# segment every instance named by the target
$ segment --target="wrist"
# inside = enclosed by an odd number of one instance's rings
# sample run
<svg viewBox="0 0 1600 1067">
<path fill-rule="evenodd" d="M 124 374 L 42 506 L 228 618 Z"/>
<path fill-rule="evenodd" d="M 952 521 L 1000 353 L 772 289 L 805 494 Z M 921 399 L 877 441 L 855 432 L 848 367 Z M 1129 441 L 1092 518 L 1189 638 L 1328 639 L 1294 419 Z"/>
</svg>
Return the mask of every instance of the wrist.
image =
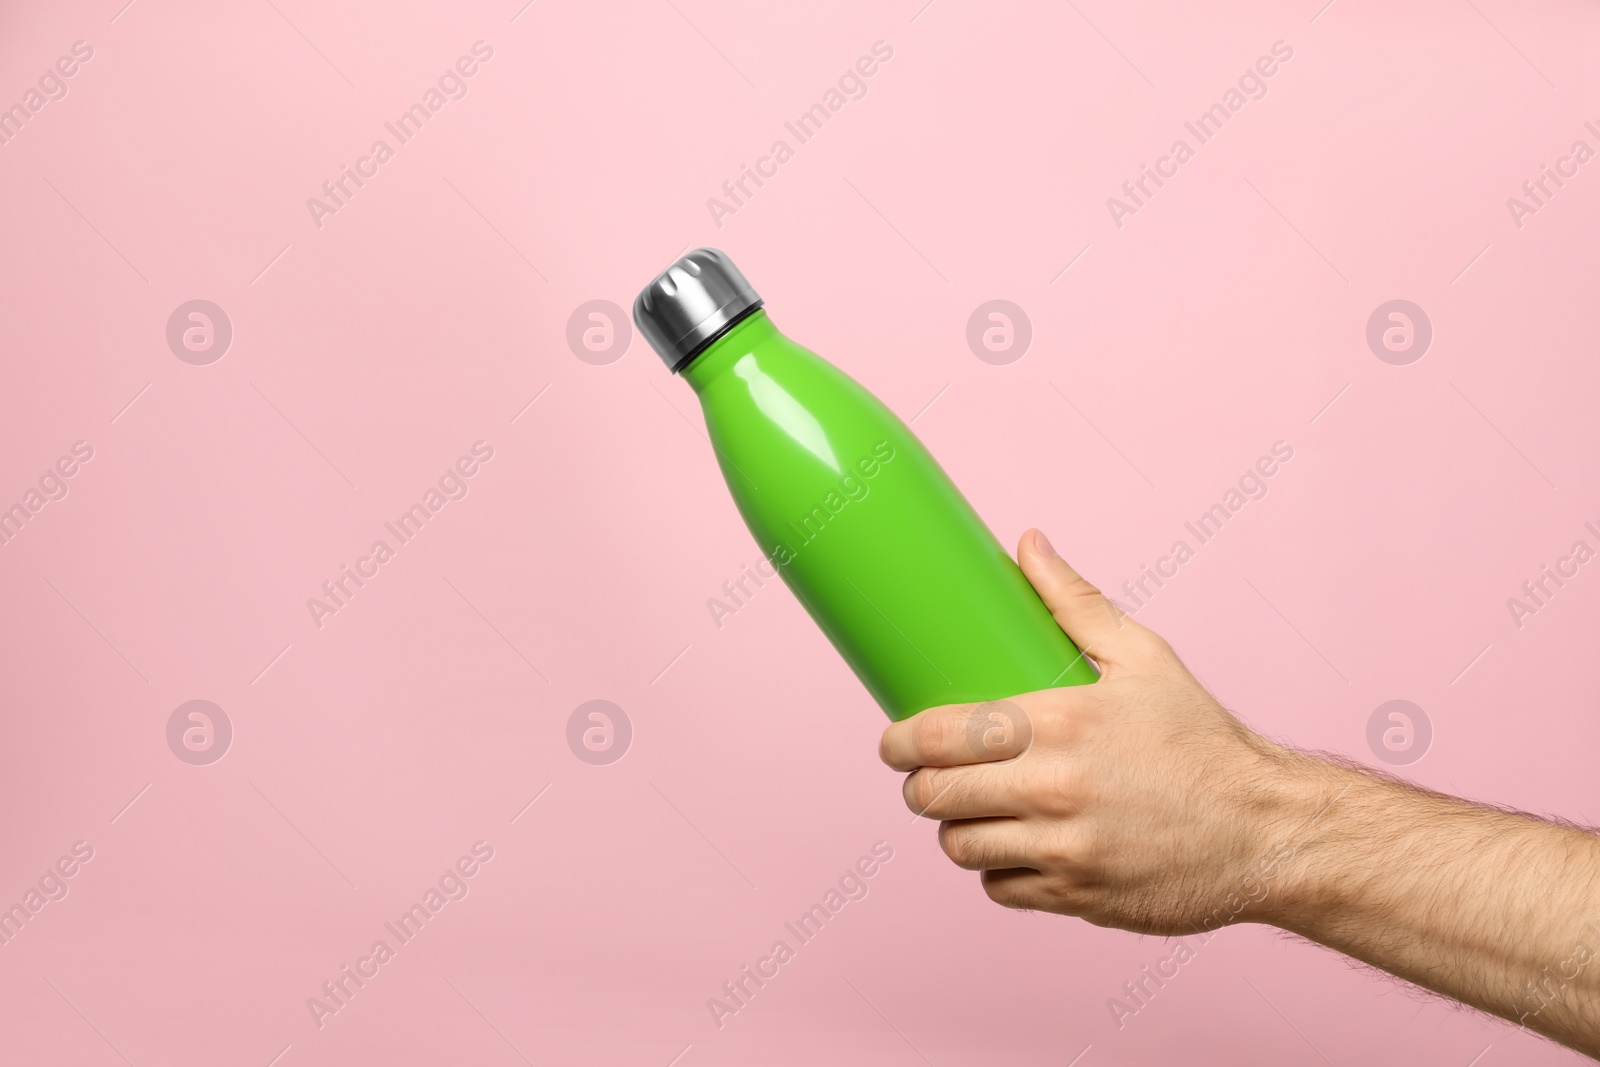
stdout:
<svg viewBox="0 0 1600 1067">
<path fill-rule="evenodd" d="M 1268 766 L 1266 800 L 1256 829 L 1259 878 L 1266 888 L 1256 912 L 1257 920 L 1306 936 L 1315 923 L 1335 910 L 1347 885 L 1348 847 L 1353 843 L 1341 833 L 1340 826 L 1349 825 L 1351 809 L 1365 802 L 1368 790 L 1382 784 L 1355 770 L 1274 745 L 1266 756 Z"/>
</svg>

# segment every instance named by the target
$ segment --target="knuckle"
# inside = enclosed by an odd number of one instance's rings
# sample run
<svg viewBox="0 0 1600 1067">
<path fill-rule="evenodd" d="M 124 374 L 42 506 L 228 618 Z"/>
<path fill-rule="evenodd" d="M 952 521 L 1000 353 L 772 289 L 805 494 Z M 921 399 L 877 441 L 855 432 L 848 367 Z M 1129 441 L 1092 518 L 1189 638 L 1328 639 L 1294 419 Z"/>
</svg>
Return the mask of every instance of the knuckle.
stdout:
<svg viewBox="0 0 1600 1067">
<path fill-rule="evenodd" d="M 939 834 L 940 845 L 947 857 L 959 867 L 970 870 L 983 869 L 983 849 L 976 835 L 971 827 L 949 822 L 941 823 Z"/>
<path fill-rule="evenodd" d="M 928 758 L 936 755 L 941 751 L 946 734 L 946 716 L 929 710 L 913 718 L 912 737 L 914 749 L 919 757 Z"/>
<path fill-rule="evenodd" d="M 1057 827 L 1040 842 L 1039 851 L 1046 864 L 1057 876 L 1065 881 L 1076 881 L 1075 875 L 1080 877 L 1099 868 L 1101 853 L 1100 841 L 1094 833 L 1083 827 L 1070 825 Z"/>
<path fill-rule="evenodd" d="M 1061 912 L 1054 890 L 1054 881 L 1031 869 L 1010 869 L 1006 870 L 986 870 L 982 872 L 981 883 L 985 893 L 994 903 L 1013 910 Z"/>
<path fill-rule="evenodd" d="M 1078 575 L 1068 586 L 1069 595 L 1086 598 L 1102 596 L 1102 592 L 1095 584 L 1082 575 Z"/>
<path fill-rule="evenodd" d="M 1044 887 L 1052 902 L 1052 910 L 1062 914 L 1086 919 L 1096 913 L 1099 901 L 1076 880 L 1057 876 L 1053 877 L 1047 876 Z"/>
<path fill-rule="evenodd" d="M 1030 717 L 1026 710 L 1015 701 L 1002 699 L 985 702 L 974 709 L 967 722 L 967 745 L 973 756 L 981 761 L 992 761 L 1013 758 L 1029 748 L 1033 737 L 1033 729 Z"/>
<path fill-rule="evenodd" d="M 1102 717 L 1107 704 L 1116 700 L 1112 686 L 1104 683 L 1059 688 L 1042 694 L 1045 698 L 1029 709 L 1036 733 L 1044 740 L 1059 745 L 1068 745 L 1082 738 L 1087 727 Z"/>
<path fill-rule="evenodd" d="M 997 904 L 1010 908 L 1019 909 L 1025 907 L 1017 891 L 1017 885 L 1013 879 L 996 879 L 985 877 L 982 881 L 983 890 L 990 900 Z"/>
<path fill-rule="evenodd" d="M 944 818 L 946 814 L 962 810 L 967 804 L 972 792 L 971 784 L 959 773 L 946 772 L 935 776 L 935 780 L 930 787 L 931 795 L 928 801 L 929 808 L 938 813 L 938 817 Z"/>
<path fill-rule="evenodd" d="M 914 771 L 905 778 L 902 785 L 902 795 L 908 807 L 915 813 L 921 813 L 923 809 L 920 799 L 922 787 L 921 779 L 923 774 L 919 771 Z"/>
<path fill-rule="evenodd" d="M 913 810 L 920 815 L 929 815 L 940 800 L 945 789 L 940 784 L 938 776 L 932 768 L 922 768 L 912 773 L 908 778 L 906 784 L 906 796 Z"/>
<path fill-rule="evenodd" d="M 1136 645 L 1146 657 L 1165 666 L 1181 665 L 1181 659 L 1167 640 L 1154 631 L 1140 624 L 1135 624 L 1133 634 Z"/>
<path fill-rule="evenodd" d="M 1036 734 L 1051 741 L 1064 740 L 1070 737 L 1073 718 L 1068 709 L 1060 700 L 1053 700 L 1029 711 L 1029 716 Z"/>
<path fill-rule="evenodd" d="M 939 845 L 948 858 L 959 866 L 964 866 L 964 861 L 966 857 L 965 845 L 956 828 L 951 823 L 942 823 L 938 832 Z"/>
<path fill-rule="evenodd" d="M 1052 821 L 1066 820 L 1081 815 L 1083 810 L 1080 797 L 1069 781 L 1063 783 L 1063 773 L 1057 772 L 1049 783 L 1042 783 L 1041 788 L 1033 789 L 1033 807 L 1040 816 Z"/>
</svg>

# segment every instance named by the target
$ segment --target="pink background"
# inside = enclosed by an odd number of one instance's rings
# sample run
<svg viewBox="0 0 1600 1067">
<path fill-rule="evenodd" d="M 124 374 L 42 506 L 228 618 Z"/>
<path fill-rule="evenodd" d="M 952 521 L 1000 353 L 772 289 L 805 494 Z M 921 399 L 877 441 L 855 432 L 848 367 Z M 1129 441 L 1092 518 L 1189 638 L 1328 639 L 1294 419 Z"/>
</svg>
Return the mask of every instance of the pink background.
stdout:
<svg viewBox="0 0 1600 1067">
<path fill-rule="evenodd" d="M 1586 821 L 1600 813 L 1594 784 L 1600 567 L 1589 565 L 1519 630 L 1505 602 L 1600 520 L 1593 315 L 1600 162 L 1590 162 L 1519 229 L 1505 203 L 1600 121 L 1600 12 L 1580 0 L 1180 4 L 732 3 L 686 0 L 319 4 L 300 0 L 6 3 L 0 104 L 13 102 L 80 39 L 94 54 L 0 151 L 7 231 L 0 338 L 0 506 L 17 503 L 77 440 L 95 454 L 0 552 L 6 662 L 0 903 L 16 902 L 78 840 L 95 854 L 0 952 L 0 1061 L 87 1064 L 1166 1064 L 1549 1064 L 1577 1057 L 1254 926 L 1224 931 L 1119 1030 L 1106 1003 L 1170 946 L 1072 920 L 1002 911 L 944 857 L 874 753 L 884 719 L 784 589 L 768 586 L 718 629 L 706 602 L 758 556 L 721 483 L 691 394 L 637 338 L 609 364 L 580 360 L 565 339 L 572 312 L 592 299 L 621 305 L 686 247 L 713 243 L 736 258 L 787 333 L 836 361 L 909 419 L 1007 544 L 1033 523 L 1108 590 L 1137 576 L 1279 439 L 1295 457 L 1142 611 L 1230 707 L 1273 736 L 1375 762 L 1366 724 L 1382 702 L 1413 700 L 1432 722 L 1432 748 L 1401 772 L 1434 787 Z M 895 858 L 720 1030 L 705 1004 L 879 840 Z M 1294 59 L 1120 229 L 1105 203 L 1281 39 Z M 480 439 L 494 458 L 320 629 L 305 604 Z M 321 1029 L 306 1005 L 480 839 L 495 857 Z M 880 39 L 894 57 L 720 229 L 705 202 L 758 157 Z M 494 57 L 320 229 L 307 205 L 478 42 Z M 1422 306 L 1435 334 L 1423 359 L 1391 366 L 1366 345 L 1368 316 L 1394 298 Z M 568 749 L 568 716 L 591 698 L 620 705 L 634 733 L 621 761 L 590 766 Z M 991 298 L 1021 305 L 1034 332 L 1023 358 L 993 366 L 967 348 L 967 318 Z M 177 759 L 165 732 L 175 707 L 213 700 L 235 731 L 224 759 L 201 767 Z M 193 366 L 167 346 L 168 316 L 195 298 L 220 305 L 234 332 L 221 360 Z"/>
</svg>

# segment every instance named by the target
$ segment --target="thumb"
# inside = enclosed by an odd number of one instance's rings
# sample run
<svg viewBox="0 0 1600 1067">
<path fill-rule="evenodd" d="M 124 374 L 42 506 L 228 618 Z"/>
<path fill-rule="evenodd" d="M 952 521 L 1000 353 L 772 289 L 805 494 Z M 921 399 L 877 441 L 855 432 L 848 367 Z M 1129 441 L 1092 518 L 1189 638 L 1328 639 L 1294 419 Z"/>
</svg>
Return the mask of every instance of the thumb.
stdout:
<svg viewBox="0 0 1600 1067">
<path fill-rule="evenodd" d="M 1140 635 L 1148 631 L 1131 619 L 1061 557 L 1040 530 L 1032 529 L 1024 534 L 1019 544 L 1018 556 L 1021 569 L 1063 630 L 1083 652 L 1108 671 L 1127 664 L 1137 655 Z"/>
</svg>

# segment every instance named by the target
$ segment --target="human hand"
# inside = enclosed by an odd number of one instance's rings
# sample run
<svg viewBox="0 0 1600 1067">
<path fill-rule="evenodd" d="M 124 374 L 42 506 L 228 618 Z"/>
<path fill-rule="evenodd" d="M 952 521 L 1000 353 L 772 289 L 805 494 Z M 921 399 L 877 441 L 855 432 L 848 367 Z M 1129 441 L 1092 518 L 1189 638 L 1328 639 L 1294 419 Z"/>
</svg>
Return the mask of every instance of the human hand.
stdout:
<svg viewBox="0 0 1600 1067">
<path fill-rule="evenodd" d="M 1428 988 L 1534 1029 L 1600 1060 L 1600 967 L 1591 966 L 1600 929 L 1600 834 L 1414 787 L 1391 776 L 1292 751 L 1249 730 L 1210 695 L 1160 637 L 1127 617 L 1055 554 L 1041 534 L 1030 530 L 1019 545 L 1019 564 L 1064 631 L 1102 668 L 1099 682 L 977 704 L 933 708 L 887 727 L 879 749 L 886 764 L 908 772 L 903 791 L 911 810 L 940 820 L 939 843 L 958 866 L 979 871 L 988 896 L 1009 907 L 1052 911 L 1142 933 L 1180 937 L 1243 921 L 1270 923 Z"/>
<path fill-rule="evenodd" d="M 1129 618 L 1058 556 L 1040 532 L 1028 531 L 1019 546 L 1019 564 L 1059 624 L 1103 672 L 1099 683 L 1027 693 L 1005 701 L 931 708 L 887 728 L 879 748 L 885 764 L 909 773 L 903 793 L 912 811 L 940 820 L 940 845 L 958 866 L 980 871 L 987 895 L 1005 906 L 1078 915 L 1098 925 L 1177 936 L 1245 919 L 1271 922 L 1275 889 L 1286 885 L 1295 835 L 1338 790 L 1308 759 L 1254 734 L 1214 700 L 1161 637 Z"/>
</svg>

